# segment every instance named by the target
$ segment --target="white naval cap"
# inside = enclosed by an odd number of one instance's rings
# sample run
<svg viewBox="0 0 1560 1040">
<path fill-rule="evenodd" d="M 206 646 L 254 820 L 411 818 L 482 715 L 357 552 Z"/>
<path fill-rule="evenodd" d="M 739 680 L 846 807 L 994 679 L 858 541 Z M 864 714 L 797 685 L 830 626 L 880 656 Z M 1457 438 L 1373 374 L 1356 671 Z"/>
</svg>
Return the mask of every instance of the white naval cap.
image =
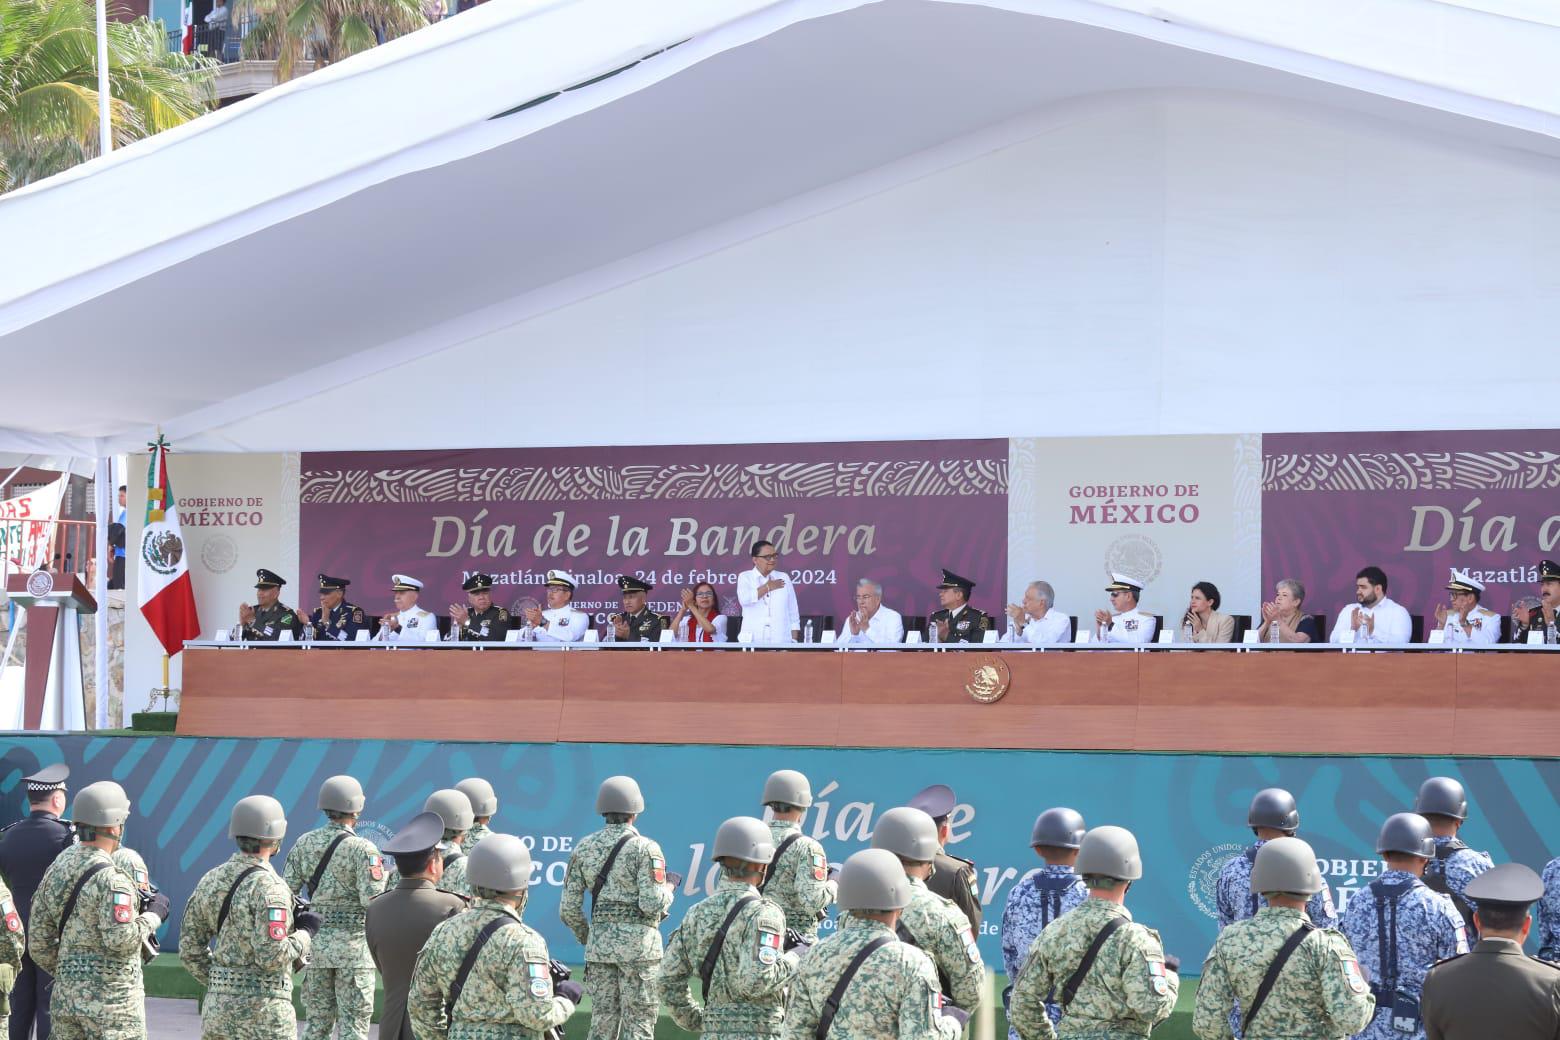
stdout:
<svg viewBox="0 0 1560 1040">
<path fill-rule="evenodd" d="M 1485 588 L 1483 583 L 1473 578 L 1464 570 L 1453 569 L 1451 579 L 1446 586 L 1447 590 L 1459 592 L 1483 592 Z"/>
<path fill-rule="evenodd" d="M 1141 592 L 1144 587 L 1143 582 L 1139 579 L 1116 572 L 1111 572 L 1111 583 L 1106 586 L 1106 591 L 1126 591 Z"/>
<path fill-rule="evenodd" d="M 575 577 L 567 571 L 559 570 L 548 570 L 545 583 L 549 586 L 560 586 L 575 590 L 577 583 Z"/>
<path fill-rule="evenodd" d="M 423 587 L 423 582 L 407 575 L 395 573 L 392 577 L 392 591 L 421 591 Z"/>
</svg>

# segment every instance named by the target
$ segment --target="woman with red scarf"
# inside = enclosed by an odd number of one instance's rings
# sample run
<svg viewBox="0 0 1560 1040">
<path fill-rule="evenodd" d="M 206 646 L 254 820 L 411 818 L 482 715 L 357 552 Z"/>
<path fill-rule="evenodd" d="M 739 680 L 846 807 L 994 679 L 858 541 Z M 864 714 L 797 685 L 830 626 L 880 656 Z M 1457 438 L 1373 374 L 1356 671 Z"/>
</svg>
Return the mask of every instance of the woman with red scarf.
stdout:
<svg viewBox="0 0 1560 1040">
<path fill-rule="evenodd" d="M 681 607 L 672 622 L 671 627 L 677 642 L 726 642 L 727 617 L 720 613 L 718 597 L 713 586 L 706 582 L 701 582 L 692 589 L 684 588 L 681 592 Z"/>
</svg>

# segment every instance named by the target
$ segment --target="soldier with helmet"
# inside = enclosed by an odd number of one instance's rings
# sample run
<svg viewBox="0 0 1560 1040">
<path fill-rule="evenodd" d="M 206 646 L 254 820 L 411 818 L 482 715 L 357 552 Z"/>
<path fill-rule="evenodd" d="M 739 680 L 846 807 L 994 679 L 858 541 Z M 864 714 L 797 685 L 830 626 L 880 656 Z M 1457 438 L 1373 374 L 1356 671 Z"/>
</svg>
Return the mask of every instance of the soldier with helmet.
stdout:
<svg viewBox="0 0 1560 1040">
<path fill-rule="evenodd" d="M 524 843 L 514 835 L 492 834 L 469 856 L 468 878 L 476 899 L 470 908 L 436 926 L 426 942 L 414 968 L 409 999 L 409 1013 L 414 1033 L 425 1040 L 466 1037 L 535 1040 L 566 1022 L 583 998 L 582 986 L 570 981 L 557 981 L 545 939 L 522 921 L 533 863 Z"/>
<path fill-rule="evenodd" d="M 776 847 L 768 827 L 754 817 L 734 817 L 722 823 L 713 841 L 712 858 L 723 871 L 714 894 L 690 908 L 668 942 L 660 974 L 660 994 L 676 1024 L 709 1040 L 751 1040 L 780 1037 L 788 986 L 798 966 L 801 936 L 787 928 L 785 914 L 777 903 L 760 895 L 757 887 L 774 855 Z M 696 975 L 702 982 L 703 1006 L 692 997 L 691 981 Z"/>
<path fill-rule="evenodd" d="M 339 1018 L 341 1040 L 367 1040 L 373 1006 L 374 970 L 365 937 L 365 913 L 370 902 L 384 890 L 385 872 L 378 849 L 353 829 L 366 803 L 362 785 L 352 776 L 340 775 L 327 778 L 320 788 L 317 805 L 330 822 L 297 838 L 285 861 L 284 880 L 296 896 L 306 896 L 323 921 L 302 980 L 302 1001 L 307 1019 L 303 1040 L 328 1040 Z"/>
<path fill-rule="evenodd" d="M 1216 882 L 1216 899 L 1220 928 L 1253 916 L 1260 908 L 1259 896 L 1250 886 L 1250 874 L 1259 851 L 1267 841 L 1282 837 L 1293 837 L 1298 828 L 1300 816 L 1292 793 L 1280 788 L 1266 788 L 1257 792 L 1248 809 L 1248 824 L 1258 840 L 1224 865 Z M 1306 908 L 1314 925 L 1323 928 L 1334 928 L 1337 923 L 1337 913 L 1330 889 L 1324 879 L 1320 888 L 1310 899 Z"/>
<path fill-rule="evenodd" d="M 1433 891 L 1450 896 L 1471 935 L 1476 935 L 1473 920 L 1474 907 L 1465 895 L 1466 886 L 1475 878 L 1492 868 L 1493 861 L 1487 852 L 1472 849 L 1461 840 L 1458 833 L 1468 817 L 1468 802 L 1463 785 L 1451 777 L 1432 777 L 1421 783 L 1413 810 L 1428 820 L 1435 844 L 1435 855 L 1424 871 L 1423 882 Z"/>
<path fill-rule="evenodd" d="M 1418 813 L 1397 813 L 1386 819 L 1376 845 L 1388 868 L 1375 881 L 1352 896 L 1339 924 L 1365 970 L 1376 1005 L 1374 1016 L 1359 1036 L 1368 1040 L 1421 1040 L 1425 1036 L 1420 1006 L 1423 981 L 1429 969 L 1439 960 L 1469 951 L 1462 918 L 1448 898 L 1429 889 L 1420 878 L 1437 852 L 1428 822 Z"/>
<path fill-rule="evenodd" d="M 433 792 L 425 801 L 423 811 L 436 813 L 444 823 L 443 836 L 439 846 L 442 863 L 442 872 L 438 887 L 442 890 L 467 898 L 473 895 L 466 882 L 467 858 L 465 840 L 475 821 L 470 798 L 458 788 L 448 788 Z M 401 877 L 393 870 L 386 882 L 386 888 L 395 888 Z"/>
<path fill-rule="evenodd" d="M 911 903 L 911 885 L 899 861 L 890 851 L 868 848 L 851 855 L 840 872 L 837 901 L 842 913 L 838 932 L 819 942 L 797 971 L 784 1025 L 784 1040 L 811 1040 L 822 1035 L 838 1040 L 859 1040 L 870 1037 L 909 1037 L 949 1040 L 959 1037 L 969 1014 L 942 1001 L 933 964 L 923 951 L 895 939 L 895 928 L 902 910 Z"/>
<path fill-rule="evenodd" d="M 1089 893 L 1073 867 L 1086 829 L 1083 816 L 1071 808 L 1057 807 L 1045 810 L 1038 816 L 1032 829 L 1030 845 L 1046 865 L 1030 871 L 1010 889 L 1001 920 L 1000 939 L 1005 971 L 1010 983 L 1003 993 L 1004 1007 L 1008 1006 L 1012 990 L 1011 980 L 1016 979 L 1029 950 L 1041 932 L 1064 914 L 1082 904 Z M 1054 1023 L 1060 1020 L 1061 1008 L 1053 1002 L 1048 1002 L 1047 1011 Z M 1017 1040 L 1017 1031 L 1009 1025 L 1010 1040 Z"/>
<path fill-rule="evenodd" d="M 1326 1040 L 1355 1034 L 1369 1022 L 1375 1002 L 1347 939 L 1335 929 L 1316 929 L 1306 914 L 1306 904 L 1323 883 L 1312 847 L 1296 837 L 1279 837 L 1264 844 L 1258 853 L 1250 877 L 1251 890 L 1267 902 L 1253 917 L 1235 922 L 1221 932 L 1204 962 L 1192 1029 L 1203 1040 L 1282 1038 Z M 1232 1005 L 1243 1009 L 1239 1034 L 1232 1032 L 1229 1010 Z"/>
<path fill-rule="evenodd" d="M 30 951 L 38 966 L 54 976 L 50 1036 L 64 1040 L 144 1040 L 146 1033 L 141 947 L 170 914 L 169 900 L 160 893 L 143 901 L 132 880 L 115 867 L 112 857 L 123 838 L 132 805 L 120 784 L 101 780 L 80 790 L 71 813 L 80 842 L 55 859 L 42 879 L 32 909 L 29 932 Z"/>
<path fill-rule="evenodd" d="M 927 886 L 933 892 L 952 900 L 968 918 L 973 931 L 980 932 L 983 913 L 976 866 L 972 861 L 949 854 L 946 850 L 952 836 L 951 816 L 958 802 L 954 790 L 945 784 L 934 784 L 917 793 L 907 805 L 920 809 L 932 818 L 938 829 L 939 850 L 934 864 L 935 868 Z"/>
<path fill-rule="evenodd" d="M 498 807 L 498 800 L 493 786 L 485 779 L 474 777 L 461 780 L 454 788 L 466 795 L 472 806 L 473 822 L 465 834 L 461 848 L 468 856 L 486 836 L 494 832 L 488 826 Z"/>
<path fill-rule="evenodd" d="M 1023 1040 L 1052 1040 L 1059 1034 L 1046 1010 L 1047 1000 L 1053 997 L 1063 1010 L 1061 1033 L 1070 1036 L 1145 1036 L 1173 1012 L 1179 991 L 1178 964 L 1167 961 L 1158 932 L 1134 922 L 1124 904 L 1130 885 L 1144 875 L 1138 844 L 1131 832 L 1117 826 L 1101 826 L 1088 831 L 1082 840 L 1076 867 L 1089 891 L 1089 899 L 1039 934 L 1015 983 L 1011 999 L 1011 1020 Z"/>
<path fill-rule="evenodd" d="M 772 773 L 765 782 L 761 801 L 772 813 L 769 830 L 776 847 L 774 860 L 758 890 L 780 905 L 785 914 L 787 928 L 795 931 L 809 942 L 815 941 L 827 906 L 835 900 L 836 883 L 828 877 L 828 864 L 822 846 L 801 830 L 801 822 L 813 801 L 808 778 L 798 771 L 782 769 Z"/>
<path fill-rule="evenodd" d="M 270 796 L 252 795 L 239 800 L 230 814 L 229 836 L 237 843 L 237 851 L 225 862 L 207 872 L 197 884 L 184 910 L 179 947 L 180 962 L 206 991 L 202 1009 L 203 1037 L 244 1037 L 248 1040 L 297 1040 L 297 1027 L 292 998 L 292 972 L 308 959 L 322 918 L 311 910 L 293 914 L 293 893 L 270 864 L 286 832 L 286 820 L 280 803 Z"/>
<path fill-rule="evenodd" d="M 884 812 L 873 829 L 872 847 L 893 853 L 901 862 L 911 886 L 911 902 L 902 909 L 895 931 L 901 940 L 926 951 L 936 968 L 941 994 L 963 1010 L 972 1014 L 984 996 L 985 968 L 975 936 L 965 915 L 951 900 L 931 892 L 926 885 L 939 845 L 936 825 L 923 810 L 901 806 Z"/>
<path fill-rule="evenodd" d="M 652 1040 L 659 1006 L 657 980 L 663 950 L 659 926 L 673 902 L 673 884 L 668 877 L 664 853 L 656 842 L 640 834 L 633 825 L 646 806 L 638 784 L 629 776 L 612 776 L 601 782 L 595 806 L 606 826 L 580 840 L 568 860 L 559 915 L 585 949 L 585 984 L 593 998 L 590 1040 Z M 588 917 L 583 904 L 588 890 L 593 898 Z"/>
<path fill-rule="evenodd" d="M 0 829 L 0 874 L 13 899 L 17 920 L 23 930 L 28 926 L 33 897 L 45 872 L 55 858 L 76 841 L 71 827 L 60 818 L 67 805 L 66 790 L 69 768 L 63 764 L 53 764 L 21 779 L 29 806 L 29 816 Z M 39 1036 L 46 1036 L 50 1027 L 49 1006 L 52 979 L 38 968 L 30 955 L 24 952 L 14 985 L 9 987 L 11 1011 L 9 1027 L 16 1040 L 25 1040 L 35 1027 Z M 6 911 L 9 932 L 10 911 Z"/>
</svg>

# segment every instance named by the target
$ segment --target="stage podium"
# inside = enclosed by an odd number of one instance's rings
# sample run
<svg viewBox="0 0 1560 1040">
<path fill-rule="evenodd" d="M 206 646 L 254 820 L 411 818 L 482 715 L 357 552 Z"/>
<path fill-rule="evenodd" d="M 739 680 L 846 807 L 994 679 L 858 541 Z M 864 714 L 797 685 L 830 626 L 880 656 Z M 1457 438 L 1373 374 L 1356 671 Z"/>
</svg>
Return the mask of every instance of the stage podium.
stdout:
<svg viewBox="0 0 1560 1040">
<path fill-rule="evenodd" d="M 69 573 L 38 571 L 10 576 L 7 591 L 11 600 L 26 610 L 27 656 L 21 697 L 8 697 L 0 705 L 0 729 L 69 731 L 85 729 L 83 674 L 78 615 L 95 613 L 99 606 L 79 577 Z"/>
</svg>

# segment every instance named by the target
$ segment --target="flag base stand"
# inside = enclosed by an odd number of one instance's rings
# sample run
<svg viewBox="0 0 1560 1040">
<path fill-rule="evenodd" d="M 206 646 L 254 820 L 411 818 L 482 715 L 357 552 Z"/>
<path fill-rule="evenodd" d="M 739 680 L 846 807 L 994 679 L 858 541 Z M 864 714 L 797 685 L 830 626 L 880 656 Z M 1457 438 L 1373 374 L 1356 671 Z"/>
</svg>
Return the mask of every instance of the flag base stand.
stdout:
<svg viewBox="0 0 1560 1040">
<path fill-rule="evenodd" d="M 131 730 L 136 732 L 157 733 L 175 733 L 178 713 L 174 711 L 149 711 L 133 713 L 131 717 Z"/>
<path fill-rule="evenodd" d="M 170 656 L 165 653 L 162 657 L 162 686 L 154 687 L 150 690 L 150 700 L 144 712 L 149 713 L 156 711 L 157 701 L 161 697 L 165 713 L 170 710 L 171 699 L 181 693 L 180 688 L 170 688 Z"/>
</svg>

